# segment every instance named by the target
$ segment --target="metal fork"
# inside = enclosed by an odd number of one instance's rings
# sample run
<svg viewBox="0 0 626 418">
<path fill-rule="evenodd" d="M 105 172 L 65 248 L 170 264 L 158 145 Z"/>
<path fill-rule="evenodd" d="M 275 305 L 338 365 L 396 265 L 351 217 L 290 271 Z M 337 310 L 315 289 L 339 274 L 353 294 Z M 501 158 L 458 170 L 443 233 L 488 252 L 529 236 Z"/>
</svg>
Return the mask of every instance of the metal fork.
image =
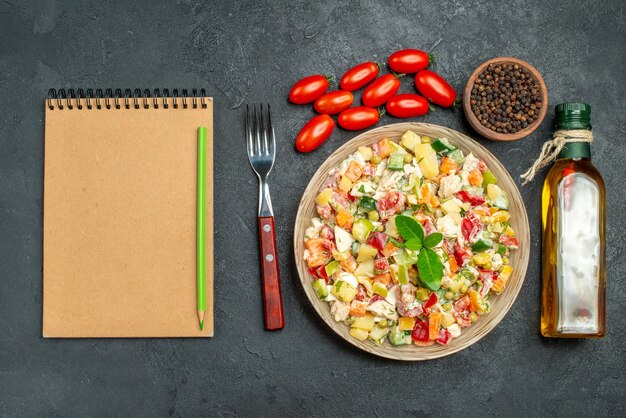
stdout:
<svg viewBox="0 0 626 418">
<path fill-rule="evenodd" d="M 267 121 L 264 115 L 263 104 L 260 104 L 257 113 L 257 105 L 253 103 L 253 109 L 251 113 L 248 104 L 245 109 L 245 126 L 248 158 L 251 166 L 259 179 L 259 200 L 258 219 L 264 310 L 264 321 L 266 330 L 278 330 L 284 328 L 284 319 L 276 245 L 274 219 L 267 177 L 273 167 L 276 151 L 274 130 L 271 120 L 270 105 L 267 103 Z"/>
</svg>

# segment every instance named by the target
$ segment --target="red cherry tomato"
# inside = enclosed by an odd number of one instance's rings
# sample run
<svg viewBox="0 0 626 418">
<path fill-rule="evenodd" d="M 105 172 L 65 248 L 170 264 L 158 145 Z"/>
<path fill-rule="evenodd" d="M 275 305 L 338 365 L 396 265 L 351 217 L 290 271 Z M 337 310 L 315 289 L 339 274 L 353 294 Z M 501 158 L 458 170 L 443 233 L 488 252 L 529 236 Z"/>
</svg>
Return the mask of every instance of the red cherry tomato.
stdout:
<svg viewBox="0 0 626 418">
<path fill-rule="evenodd" d="M 386 104 L 386 111 L 393 116 L 400 118 L 408 118 L 425 115 L 429 110 L 429 104 L 427 99 L 416 94 L 401 94 L 391 98 Z"/>
<path fill-rule="evenodd" d="M 339 113 L 352 105 L 353 101 L 353 95 L 350 91 L 336 90 L 337 91 L 332 91 L 322 95 L 314 102 L 314 110 L 321 114 L 334 114 Z"/>
<path fill-rule="evenodd" d="M 364 62 L 348 70 L 342 77 L 340 81 L 340 87 L 342 90 L 351 91 L 357 90 L 363 87 L 372 81 L 378 76 L 379 68 L 377 64 L 373 62 Z"/>
<path fill-rule="evenodd" d="M 324 76 L 319 74 L 306 77 L 297 82 L 290 91 L 289 96 L 290 101 L 295 104 L 306 104 L 312 102 L 323 94 L 327 89 L 329 84 L 328 79 Z"/>
<path fill-rule="evenodd" d="M 362 106 L 356 106 L 358 107 L 349 108 L 340 113 L 338 118 L 338 122 L 341 127 L 348 130 L 361 130 L 376 124 L 379 120 L 380 116 L 378 110 L 374 108 Z"/>
<path fill-rule="evenodd" d="M 323 114 L 325 115 L 319 115 L 311 119 L 302 129 L 297 136 L 295 145 L 297 150 L 304 153 L 312 151 L 319 147 L 324 142 L 328 139 L 335 127 L 335 122 L 330 116 Z"/>
<path fill-rule="evenodd" d="M 447 81 L 437 74 L 428 70 L 422 70 L 415 75 L 415 85 L 417 90 L 425 97 L 432 102 L 443 107 L 451 107 L 455 102 L 457 94 Z"/>
<path fill-rule="evenodd" d="M 425 69 L 428 67 L 431 57 L 430 55 L 423 51 L 415 49 L 405 49 L 394 52 L 390 57 L 388 61 L 390 69 L 397 73 L 411 74 Z"/>
<path fill-rule="evenodd" d="M 400 81 L 394 74 L 385 74 L 377 79 L 364 90 L 362 97 L 362 101 L 365 106 L 372 107 L 377 107 L 387 102 L 390 98 L 394 96 L 400 87 Z"/>
</svg>

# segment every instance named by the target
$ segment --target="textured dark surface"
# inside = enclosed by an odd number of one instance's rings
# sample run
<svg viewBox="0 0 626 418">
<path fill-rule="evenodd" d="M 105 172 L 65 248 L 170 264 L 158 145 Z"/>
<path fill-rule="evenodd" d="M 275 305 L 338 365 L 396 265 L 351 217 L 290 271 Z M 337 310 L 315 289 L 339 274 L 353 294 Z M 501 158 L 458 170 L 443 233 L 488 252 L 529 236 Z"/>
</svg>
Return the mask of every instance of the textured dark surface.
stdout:
<svg viewBox="0 0 626 418">
<path fill-rule="evenodd" d="M 593 3 L 579 1 L 485 2 L 479 1 L 403 2 L 263 2 L 43 1 L 37 6 L 12 0 L 0 1 L 0 390 L 0 416 L 56 416 L 333 415 L 431 415 L 506 416 L 510 415 L 625 416 L 626 386 L 623 302 L 626 298 L 624 266 L 624 161 L 626 157 L 624 119 L 626 22 L 622 0 Z M 301 290 L 292 255 L 293 224 L 301 193 L 320 162 L 354 134 L 338 130 L 322 148 L 309 155 L 298 155 L 293 148 L 294 136 L 312 114 L 311 108 L 290 106 L 285 99 L 290 86 L 298 77 L 318 72 L 340 75 L 349 67 L 364 60 L 385 60 L 389 53 L 401 47 L 429 48 L 436 44 L 437 70 L 460 90 L 472 69 L 485 59 L 507 54 L 532 62 L 543 75 L 549 89 L 551 108 L 543 125 L 528 138 L 510 145 L 479 140 L 501 160 L 516 179 L 531 163 L 551 130 L 553 103 L 568 100 L 585 100 L 593 106 L 594 160 L 607 184 L 607 337 L 599 341 L 561 341 L 542 339 L 539 334 L 540 262 L 540 181 L 522 189 L 531 223 L 532 245 L 530 266 L 520 296 L 502 323 L 478 344 L 449 358 L 428 362 L 407 364 L 380 359 L 358 351 L 335 335 L 318 318 Z M 216 334 L 212 340 L 45 340 L 41 338 L 43 137 L 43 98 L 49 87 L 204 87 L 215 98 Z M 274 334 L 263 331 L 256 228 L 257 183 L 245 156 L 240 104 L 244 101 L 270 101 L 273 105 L 279 153 L 271 180 L 276 217 L 287 328 Z M 471 133 L 460 110 L 438 110 L 421 120 Z M 412 91 L 410 80 L 404 79 L 402 90 Z M 382 124 L 395 122 L 384 116 Z"/>
</svg>

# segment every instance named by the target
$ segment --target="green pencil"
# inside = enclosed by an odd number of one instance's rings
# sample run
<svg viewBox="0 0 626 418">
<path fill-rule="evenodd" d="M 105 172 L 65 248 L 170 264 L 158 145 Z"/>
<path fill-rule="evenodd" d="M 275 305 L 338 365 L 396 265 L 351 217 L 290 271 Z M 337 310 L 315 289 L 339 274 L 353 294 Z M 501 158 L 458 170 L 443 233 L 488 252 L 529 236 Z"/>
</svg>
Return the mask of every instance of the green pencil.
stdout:
<svg viewBox="0 0 626 418">
<path fill-rule="evenodd" d="M 206 127 L 202 126 L 198 128 L 197 143 L 197 235 L 197 307 L 200 330 L 203 331 L 206 306 L 205 249 L 205 220 L 206 188 Z"/>
</svg>

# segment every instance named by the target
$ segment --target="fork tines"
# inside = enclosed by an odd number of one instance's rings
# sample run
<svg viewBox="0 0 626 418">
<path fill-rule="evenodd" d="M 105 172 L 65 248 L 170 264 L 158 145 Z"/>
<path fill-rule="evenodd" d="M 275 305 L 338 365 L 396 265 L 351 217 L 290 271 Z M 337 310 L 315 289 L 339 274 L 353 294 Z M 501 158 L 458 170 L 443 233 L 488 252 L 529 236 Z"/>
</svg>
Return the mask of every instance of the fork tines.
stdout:
<svg viewBox="0 0 626 418">
<path fill-rule="evenodd" d="M 266 112 L 263 104 L 259 104 L 257 109 L 257 104 L 253 103 L 251 112 L 248 104 L 246 104 L 245 115 L 245 125 L 247 144 L 247 150 L 250 161 L 254 168 L 255 163 L 253 159 L 261 157 L 270 157 L 273 162 L 275 154 L 275 141 L 274 130 L 272 125 L 270 107 L 269 103 L 265 104 Z"/>
</svg>

